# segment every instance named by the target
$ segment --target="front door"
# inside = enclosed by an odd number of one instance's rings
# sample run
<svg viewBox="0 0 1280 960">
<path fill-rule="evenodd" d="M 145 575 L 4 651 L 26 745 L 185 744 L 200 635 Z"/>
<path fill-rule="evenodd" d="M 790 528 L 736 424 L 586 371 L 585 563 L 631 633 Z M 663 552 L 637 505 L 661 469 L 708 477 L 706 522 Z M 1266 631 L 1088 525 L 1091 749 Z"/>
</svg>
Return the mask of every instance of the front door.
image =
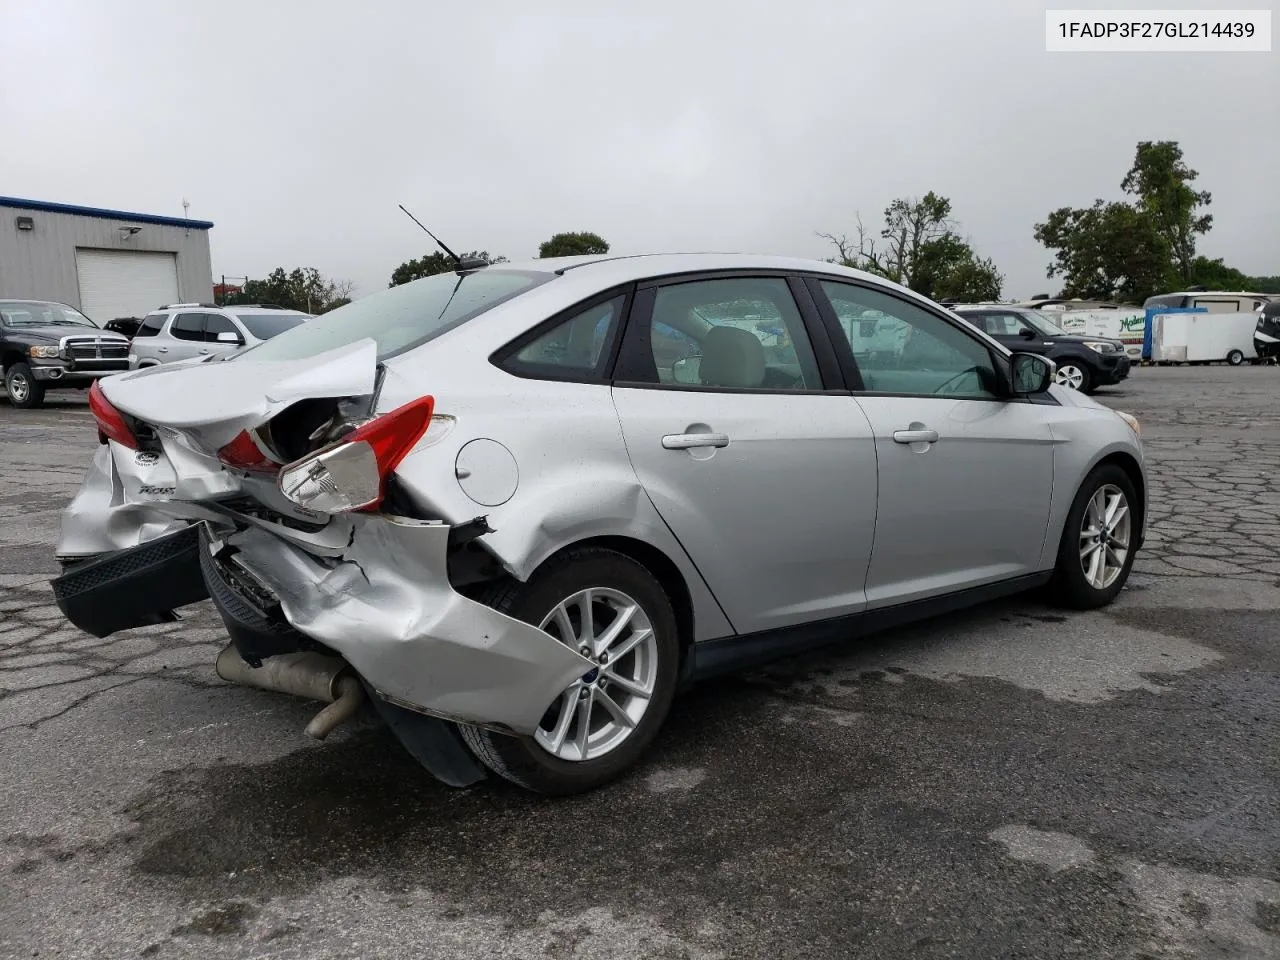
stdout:
<svg viewBox="0 0 1280 960">
<path fill-rule="evenodd" d="M 864 585 L 875 526 L 876 477 L 875 448 L 868 420 L 845 393 L 825 388 L 804 322 L 785 278 L 737 276 L 665 285 L 639 293 L 628 327 L 613 394 L 629 456 L 644 489 L 698 568 L 737 632 L 746 633 L 858 612 L 865 607 Z"/>
<path fill-rule="evenodd" d="M 1038 568 L 1049 516 L 1053 474 L 1053 438 L 1039 405 L 999 397 L 991 348 L 962 326 L 903 298 L 854 284 L 824 280 L 817 285 L 839 318 L 876 323 L 877 340 L 899 344 L 896 352 L 862 351 L 856 359 L 865 390 L 854 395 L 872 426 L 879 467 L 876 533 L 866 586 L 869 608 L 911 601 L 1032 573 Z"/>
</svg>

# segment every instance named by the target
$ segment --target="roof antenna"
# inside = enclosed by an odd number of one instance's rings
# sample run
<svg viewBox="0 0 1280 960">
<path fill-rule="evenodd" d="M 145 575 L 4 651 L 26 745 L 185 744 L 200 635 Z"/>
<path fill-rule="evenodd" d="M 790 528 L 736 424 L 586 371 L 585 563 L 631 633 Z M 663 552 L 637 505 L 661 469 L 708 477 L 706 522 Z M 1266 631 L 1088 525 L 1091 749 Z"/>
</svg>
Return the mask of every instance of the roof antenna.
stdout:
<svg viewBox="0 0 1280 960">
<path fill-rule="evenodd" d="M 482 258 L 461 258 L 442 241 L 437 237 L 420 221 L 401 204 L 398 204 L 399 208 L 425 232 L 440 247 L 442 251 L 454 261 L 457 272 L 462 272 L 477 269 L 488 266 L 488 261 Z"/>
</svg>

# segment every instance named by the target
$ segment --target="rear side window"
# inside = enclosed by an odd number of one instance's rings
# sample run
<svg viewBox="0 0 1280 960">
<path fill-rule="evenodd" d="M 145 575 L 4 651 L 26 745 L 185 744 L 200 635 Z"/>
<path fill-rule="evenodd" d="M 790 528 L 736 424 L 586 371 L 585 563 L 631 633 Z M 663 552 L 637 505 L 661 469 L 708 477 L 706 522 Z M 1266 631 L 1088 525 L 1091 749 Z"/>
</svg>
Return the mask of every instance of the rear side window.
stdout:
<svg viewBox="0 0 1280 960">
<path fill-rule="evenodd" d="M 153 314 L 146 317 L 135 334 L 135 338 L 142 337 L 152 337 L 157 336 L 162 328 L 167 317 L 167 314 Z"/>
<path fill-rule="evenodd" d="M 176 316 L 170 327 L 170 333 L 174 338 L 192 341 L 203 341 L 204 315 L 199 313 L 181 313 Z"/>
<path fill-rule="evenodd" d="M 455 273 L 439 274 L 375 293 L 292 328 L 236 356 L 266 361 L 285 361 L 306 358 L 371 338 L 376 341 L 379 362 L 418 346 L 551 279 L 553 273 L 486 268 L 459 276 Z"/>
<path fill-rule="evenodd" d="M 500 365 L 505 369 L 520 376 L 584 379 L 598 379 L 604 376 L 603 366 L 608 362 L 613 342 L 618 332 L 625 296 L 621 294 L 605 302 L 594 305 L 557 324 L 518 350 Z"/>
</svg>

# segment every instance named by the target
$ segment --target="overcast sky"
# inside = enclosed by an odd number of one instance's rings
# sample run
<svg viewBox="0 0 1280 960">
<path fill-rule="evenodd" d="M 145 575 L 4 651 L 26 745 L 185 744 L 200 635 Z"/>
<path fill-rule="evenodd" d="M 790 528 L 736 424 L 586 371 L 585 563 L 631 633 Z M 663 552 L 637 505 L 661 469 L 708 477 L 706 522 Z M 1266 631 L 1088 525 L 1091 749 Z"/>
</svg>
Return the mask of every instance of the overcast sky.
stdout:
<svg viewBox="0 0 1280 960">
<path fill-rule="evenodd" d="M 368 293 L 385 286 L 393 267 L 432 248 L 395 206 L 403 202 L 453 247 L 529 258 L 553 231 L 587 229 L 603 234 L 616 252 L 729 250 L 825 257 L 831 251 L 814 233 L 852 231 L 858 211 L 870 225 L 892 198 L 936 191 L 951 198 L 963 232 L 1005 272 L 1007 295 L 1058 291 L 1043 275 L 1050 257 L 1032 238 L 1033 225 L 1053 208 L 1118 196 L 1139 139 L 1176 139 L 1212 196 L 1215 227 L 1200 249 L 1252 274 L 1280 274 L 1280 54 L 1047 54 L 1043 5 L 1025 0 L 811 0 L 792 4 L 730 0 L 442 3 L 418 0 L 204 2 L 0 0 L 0 194 L 178 216 L 187 197 L 192 218 L 211 219 L 214 274 L 260 276 L 274 266 L 312 265 Z M 1268 5 L 1198 1 L 1199 8 Z"/>
</svg>

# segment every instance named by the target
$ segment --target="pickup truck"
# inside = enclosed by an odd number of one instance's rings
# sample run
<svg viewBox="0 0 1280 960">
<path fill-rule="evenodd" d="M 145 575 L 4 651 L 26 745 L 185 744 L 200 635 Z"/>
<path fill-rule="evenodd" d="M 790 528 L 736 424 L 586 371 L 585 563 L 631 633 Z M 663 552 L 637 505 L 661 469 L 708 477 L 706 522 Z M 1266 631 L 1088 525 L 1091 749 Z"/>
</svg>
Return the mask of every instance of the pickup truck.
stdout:
<svg viewBox="0 0 1280 960">
<path fill-rule="evenodd" d="M 11 406 L 33 409 L 42 405 L 47 389 L 85 388 L 99 378 L 128 370 L 129 340 L 125 335 L 104 330 L 74 308 L 58 302 L 0 299 L 0 367 Z"/>
</svg>

